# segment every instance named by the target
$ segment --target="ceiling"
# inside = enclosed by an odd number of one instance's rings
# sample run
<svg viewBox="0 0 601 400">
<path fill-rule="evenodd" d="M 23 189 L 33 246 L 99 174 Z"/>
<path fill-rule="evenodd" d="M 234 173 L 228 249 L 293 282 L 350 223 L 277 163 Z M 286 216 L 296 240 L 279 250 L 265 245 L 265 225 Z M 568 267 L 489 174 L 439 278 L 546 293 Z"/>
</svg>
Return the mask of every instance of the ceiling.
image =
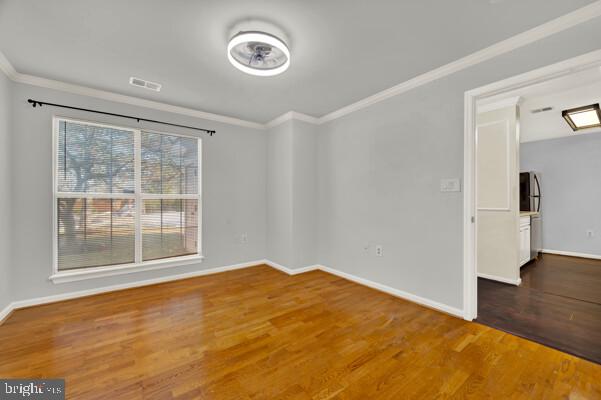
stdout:
<svg viewBox="0 0 601 400">
<path fill-rule="evenodd" d="M 551 82 L 543 87 L 534 89 L 533 93 L 525 93 L 520 108 L 520 132 L 521 142 L 526 142 L 586 134 L 601 134 L 601 128 L 594 128 L 573 132 L 562 116 L 562 110 L 588 105 L 601 102 L 601 69 L 595 68 L 590 70 L 576 74 Z M 532 114 L 532 111 L 545 107 L 554 107 L 551 111 Z"/>
<path fill-rule="evenodd" d="M 380 91 L 593 2 L 589 0 L 425 0 L 404 1 L 296 0 L 281 1 L 235 0 L 93 0 L 0 0 L 0 50 L 19 72 L 263 123 L 291 110 L 319 117 Z M 282 75 L 264 78 L 243 74 L 228 63 L 225 51 L 229 37 L 239 28 L 266 27 L 285 38 L 291 50 L 291 68 Z M 127 85 L 130 75 L 160 83 L 164 86 L 159 94 Z"/>
<path fill-rule="evenodd" d="M 514 90 L 480 101 L 479 106 L 492 106 L 519 98 L 520 120 L 520 139 L 521 143 L 587 134 L 596 134 L 601 133 L 601 128 L 593 128 L 574 132 L 562 117 L 562 111 L 568 109 L 597 103 L 601 103 L 601 68 L 595 67 L 526 87 Z M 548 111 L 534 113 L 531 111 L 549 107 L 553 108 Z"/>
</svg>

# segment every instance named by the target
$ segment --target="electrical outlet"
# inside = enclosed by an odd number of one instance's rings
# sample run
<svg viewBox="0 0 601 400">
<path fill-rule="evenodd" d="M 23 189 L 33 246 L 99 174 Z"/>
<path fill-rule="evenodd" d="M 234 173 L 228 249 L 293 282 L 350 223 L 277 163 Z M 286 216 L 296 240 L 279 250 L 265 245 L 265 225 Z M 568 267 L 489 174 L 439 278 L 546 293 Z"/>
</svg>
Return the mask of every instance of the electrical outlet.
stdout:
<svg viewBox="0 0 601 400">
<path fill-rule="evenodd" d="M 375 248 L 376 252 L 376 256 L 380 256 L 379 257 L 383 256 L 383 246 L 381 245 L 376 245 Z"/>
<path fill-rule="evenodd" d="M 240 242 L 241 244 L 245 244 L 248 243 L 248 235 L 247 233 L 243 233 L 240 237 Z"/>
<path fill-rule="evenodd" d="M 592 230 L 588 230 L 586 231 L 586 235 L 589 239 L 590 238 L 594 237 L 594 231 Z"/>
</svg>

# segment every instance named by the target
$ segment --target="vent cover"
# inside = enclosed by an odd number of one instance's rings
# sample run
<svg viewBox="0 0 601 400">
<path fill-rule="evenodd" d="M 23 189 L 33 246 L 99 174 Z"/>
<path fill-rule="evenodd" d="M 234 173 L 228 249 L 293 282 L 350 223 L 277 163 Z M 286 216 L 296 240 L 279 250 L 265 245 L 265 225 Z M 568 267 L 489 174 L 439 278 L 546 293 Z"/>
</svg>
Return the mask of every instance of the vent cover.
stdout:
<svg viewBox="0 0 601 400">
<path fill-rule="evenodd" d="M 129 82 L 132 86 L 140 87 L 158 92 L 161 90 L 162 85 L 158 83 L 149 81 L 134 77 L 130 77 Z"/>
<path fill-rule="evenodd" d="M 547 112 L 553 110 L 553 107 L 547 106 L 549 107 L 538 108 L 540 109 L 535 109 L 531 110 L 531 113 L 534 114 L 545 112 Z"/>
</svg>

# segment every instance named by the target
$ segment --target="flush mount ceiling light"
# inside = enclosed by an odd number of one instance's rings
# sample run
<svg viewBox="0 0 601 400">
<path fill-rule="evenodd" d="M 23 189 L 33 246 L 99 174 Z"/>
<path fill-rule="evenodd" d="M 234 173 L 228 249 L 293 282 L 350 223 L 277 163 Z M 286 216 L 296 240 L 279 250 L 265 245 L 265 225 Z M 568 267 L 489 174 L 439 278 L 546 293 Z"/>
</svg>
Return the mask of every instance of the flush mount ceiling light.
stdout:
<svg viewBox="0 0 601 400">
<path fill-rule="evenodd" d="M 228 58 L 232 65 L 244 72 L 252 75 L 263 76 L 271 76 L 279 74 L 287 70 L 290 64 L 290 53 L 288 48 L 284 42 L 275 36 L 263 32 L 255 31 L 240 32 L 232 37 L 228 45 L 227 50 Z"/>
<path fill-rule="evenodd" d="M 601 127 L 601 113 L 599 103 L 590 105 L 566 110 L 562 111 L 562 116 L 574 131 L 591 128 Z"/>
</svg>

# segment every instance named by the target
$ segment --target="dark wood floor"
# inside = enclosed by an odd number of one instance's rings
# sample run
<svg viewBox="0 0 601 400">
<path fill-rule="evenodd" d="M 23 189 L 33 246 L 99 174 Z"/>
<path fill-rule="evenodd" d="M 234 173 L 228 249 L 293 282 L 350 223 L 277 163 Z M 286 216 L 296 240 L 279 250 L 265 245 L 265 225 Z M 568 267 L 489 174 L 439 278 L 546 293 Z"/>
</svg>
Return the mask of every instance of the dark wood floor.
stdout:
<svg viewBox="0 0 601 400">
<path fill-rule="evenodd" d="M 522 268 L 521 272 L 522 284 L 518 287 L 479 278 L 478 283 L 478 322 L 509 332 L 601 364 L 601 260 L 596 260 L 545 254 Z"/>
<path fill-rule="evenodd" d="M 74 399 L 362 399 L 419 399 L 452 398 L 520 399 L 601 398 L 601 366 L 480 324 L 465 321 L 382 293 L 320 271 L 291 276 L 266 266 L 251 268 L 94 296 L 15 311 L 0 327 L 0 377 L 66 377 L 67 398 Z"/>
</svg>

